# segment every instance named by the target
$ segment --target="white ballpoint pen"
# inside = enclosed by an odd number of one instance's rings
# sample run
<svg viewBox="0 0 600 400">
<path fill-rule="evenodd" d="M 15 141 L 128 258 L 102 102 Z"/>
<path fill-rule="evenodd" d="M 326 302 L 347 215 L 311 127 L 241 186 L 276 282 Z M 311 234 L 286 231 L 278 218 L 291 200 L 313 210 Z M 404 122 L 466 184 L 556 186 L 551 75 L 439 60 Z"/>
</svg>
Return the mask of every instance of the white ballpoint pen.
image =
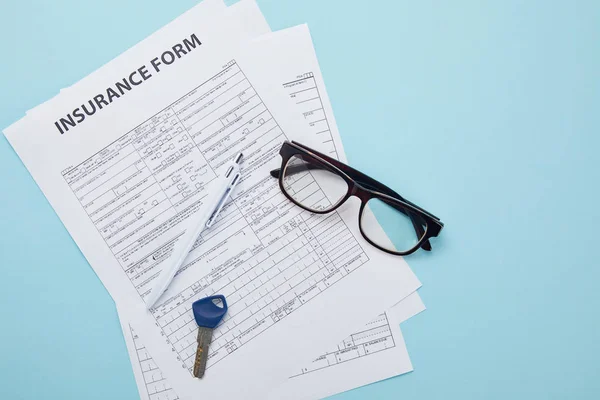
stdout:
<svg viewBox="0 0 600 400">
<path fill-rule="evenodd" d="M 164 269 L 157 278 L 152 290 L 147 299 L 146 303 L 146 307 L 149 311 L 166 290 L 186 258 L 201 232 L 206 228 L 210 228 L 228 199 L 241 177 L 240 164 L 242 157 L 242 153 L 239 153 L 234 159 L 232 165 L 228 167 L 217 189 L 212 196 L 203 212 L 199 212 L 193 216 L 188 229 L 181 239 L 183 241 L 181 246 L 176 246 L 175 252 L 171 258 L 175 260 L 172 265 Z"/>
</svg>

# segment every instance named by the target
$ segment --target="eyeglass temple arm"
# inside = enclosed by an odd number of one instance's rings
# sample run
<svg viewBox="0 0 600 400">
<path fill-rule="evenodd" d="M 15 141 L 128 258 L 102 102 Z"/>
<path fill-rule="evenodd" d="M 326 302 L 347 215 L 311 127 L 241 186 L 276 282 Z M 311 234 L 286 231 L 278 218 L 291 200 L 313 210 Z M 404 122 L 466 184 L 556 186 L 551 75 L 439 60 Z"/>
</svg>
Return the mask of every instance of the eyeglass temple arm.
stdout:
<svg viewBox="0 0 600 400">
<path fill-rule="evenodd" d="M 419 214 L 407 213 L 404 209 L 393 203 L 386 203 L 388 204 L 410 218 L 413 227 L 419 238 L 423 236 L 425 232 L 423 226 L 424 222 Z M 292 165 L 286 167 L 286 171 L 293 175 L 307 170 L 324 169 L 324 167 L 314 164 L 303 164 L 301 165 Z M 383 187 L 388 190 L 383 190 L 379 188 L 383 184 L 373 185 L 369 183 L 365 184 L 371 189 L 375 189 L 398 198 L 412 205 L 412 204 L 404 199 L 398 194 L 392 190 L 386 187 Z M 429 240 L 425 240 L 421 246 L 424 250 L 429 251 L 432 249 Z M 270 171 L 270 175 L 275 178 L 279 178 L 281 169 L 279 168 Z M 362 184 L 366 183 L 359 177 L 351 176 L 356 174 L 350 173 L 351 177 L 354 178 Z M 362 175 L 372 181 L 377 182 L 365 175 L 357 171 L 358 175 Z M 340 163 L 342 165 L 348 168 L 352 168 L 344 165 Z M 326 161 L 334 161 L 332 159 Z M 319 156 L 325 156 L 320 154 L 319 154 Z M 350 171 L 343 171 L 347 173 Z"/>
</svg>

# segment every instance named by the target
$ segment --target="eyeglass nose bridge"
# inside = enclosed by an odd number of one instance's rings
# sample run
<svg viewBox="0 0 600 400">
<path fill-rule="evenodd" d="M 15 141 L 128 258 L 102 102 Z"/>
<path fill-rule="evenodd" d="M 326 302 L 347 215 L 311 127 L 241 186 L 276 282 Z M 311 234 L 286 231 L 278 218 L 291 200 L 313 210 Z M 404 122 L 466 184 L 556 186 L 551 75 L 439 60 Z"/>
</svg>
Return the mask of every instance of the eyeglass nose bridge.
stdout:
<svg viewBox="0 0 600 400">
<path fill-rule="evenodd" d="M 348 197 L 348 198 L 353 196 L 358 198 L 363 204 L 368 203 L 366 202 L 373 197 L 370 194 L 370 190 L 356 182 L 352 182 Z"/>
</svg>

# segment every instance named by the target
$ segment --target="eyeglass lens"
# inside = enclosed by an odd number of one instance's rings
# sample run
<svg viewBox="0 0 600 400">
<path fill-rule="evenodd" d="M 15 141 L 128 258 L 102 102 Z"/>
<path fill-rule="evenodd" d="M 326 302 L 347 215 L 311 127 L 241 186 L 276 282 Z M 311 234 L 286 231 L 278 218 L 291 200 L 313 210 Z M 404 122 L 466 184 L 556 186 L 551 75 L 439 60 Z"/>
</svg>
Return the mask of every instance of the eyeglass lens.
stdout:
<svg viewBox="0 0 600 400">
<path fill-rule="evenodd" d="M 377 198 L 372 198 L 367 202 L 367 206 L 363 211 L 360 220 L 361 227 L 364 235 L 374 243 L 380 247 L 390 251 L 405 252 L 414 248 L 422 237 L 427 228 L 423 225 L 423 233 L 419 236 L 416 231 L 409 216 L 409 211 L 404 210 L 402 211 L 392 206 L 391 203 Z"/>
<path fill-rule="evenodd" d="M 348 191 L 348 185 L 342 177 L 328 169 L 309 156 L 297 155 L 293 155 L 286 164 L 283 170 L 283 186 L 286 193 L 297 203 L 308 209 L 318 211 L 326 211 L 332 209 L 340 201 L 344 198 Z"/>
</svg>

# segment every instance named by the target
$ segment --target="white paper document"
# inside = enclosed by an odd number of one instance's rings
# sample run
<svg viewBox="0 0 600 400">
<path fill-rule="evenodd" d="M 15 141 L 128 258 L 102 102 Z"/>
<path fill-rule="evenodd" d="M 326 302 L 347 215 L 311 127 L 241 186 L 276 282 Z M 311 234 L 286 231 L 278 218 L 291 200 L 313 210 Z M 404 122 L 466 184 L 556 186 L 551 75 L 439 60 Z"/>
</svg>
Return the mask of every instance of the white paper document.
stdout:
<svg viewBox="0 0 600 400">
<path fill-rule="evenodd" d="M 321 355 L 311 363 L 300 369 L 284 383 L 269 393 L 269 399 L 313 399 L 322 398 L 412 371 L 413 369 L 399 325 L 402 321 L 398 317 L 402 315 L 410 317 L 426 309 L 418 296 L 409 295 L 403 302 L 382 314 L 348 337 L 334 348 Z"/>
<path fill-rule="evenodd" d="M 389 311 L 380 315 L 362 330 L 348 337 L 335 348 L 322 355 L 306 367 L 300 370 L 271 394 L 278 398 L 319 398 L 344 391 L 406 372 L 406 367 L 410 368 L 410 362 L 398 324 L 426 309 L 417 293 L 413 293 Z M 179 399 L 175 390 L 166 378 L 139 337 L 128 323 L 121 318 L 121 323 L 135 378 L 141 400 L 175 400 Z M 363 383 L 377 373 L 378 379 Z M 380 373 L 381 369 L 385 369 L 385 376 Z M 307 390 L 307 383 L 312 387 Z M 348 368 L 352 371 L 349 375 Z M 395 374 L 394 371 L 402 371 Z"/>
<path fill-rule="evenodd" d="M 280 165 L 278 152 L 283 140 L 297 138 L 309 146 L 322 149 L 324 144 L 301 132 L 306 123 L 290 112 L 288 95 L 257 55 L 235 50 L 244 31 L 219 23 L 217 28 L 177 20 L 151 37 L 155 44 L 114 61 L 35 111 L 35 121 L 25 120 L 5 129 L 5 134 L 117 304 L 121 314 L 129 321 L 182 397 L 258 398 L 263 397 L 300 365 L 375 317 L 373 309 L 385 310 L 421 285 L 403 260 L 374 249 L 361 238 L 357 222 L 357 203 L 351 200 L 336 212 L 320 216 L 304 212 L 286 199 L 268 171 Z M 244 153 L 242 181 L 216 223 L 201 235 L 181 270 L 153 310 L 146 312 L 144 299 L 185 232 L 191 216 L 201 211 L 212 181 L 223 172 L 224 166 L 240 151 Z M 230 312 L 214 332 L 206 377 L 201 381 L 190 376 L 196 345 L 196 327 L 191 310 L 191 302 L 216 292 L 227 296 Z M 203 41 L 203 33 L 212 34 L 218 29 L 232 40 L 222 40 L 217 47 Z M 311 181 L 315 203 L 327 204 L 327 188 Z"/>
<path fill-rule="evenodd" d="M 279 386 L 273 393 L 274 398 L 310 398 L 323 397 L 407 372 L 412 368 L 398 325 L 395 321 L 402 321 L 425 309 L 418 295 L 414 293 L 349 337 L 305 367 L 299 368 L 285 384 Z M 333 137 L 338 134 L 336 125 L 314 53 L 309 33 L 305 25 L 270 34 L 259 40 L 259 45 L 248 48 L 254 53 L 259 54 L 268 50 L 285 56 L 271 60 L 269 67 L 280 72 L 286 71 L 291 78 L 282 83 L 298 111 L 305 119 L 307 124 L 303 135 L 315 135 L 323 145 L 322 149 L 334 157 L 344 156 L 342 147 L 336 148 Z M 132 364 L 136 370 L 138 387 L 143 398 L 162 399 L 176 398 L 175 393 L 141 342 L 124 323 Z M 286 49 L 294 52 L 294 63 L 287 63 L 291 58 L 285 53 Z"/>
</svg>

